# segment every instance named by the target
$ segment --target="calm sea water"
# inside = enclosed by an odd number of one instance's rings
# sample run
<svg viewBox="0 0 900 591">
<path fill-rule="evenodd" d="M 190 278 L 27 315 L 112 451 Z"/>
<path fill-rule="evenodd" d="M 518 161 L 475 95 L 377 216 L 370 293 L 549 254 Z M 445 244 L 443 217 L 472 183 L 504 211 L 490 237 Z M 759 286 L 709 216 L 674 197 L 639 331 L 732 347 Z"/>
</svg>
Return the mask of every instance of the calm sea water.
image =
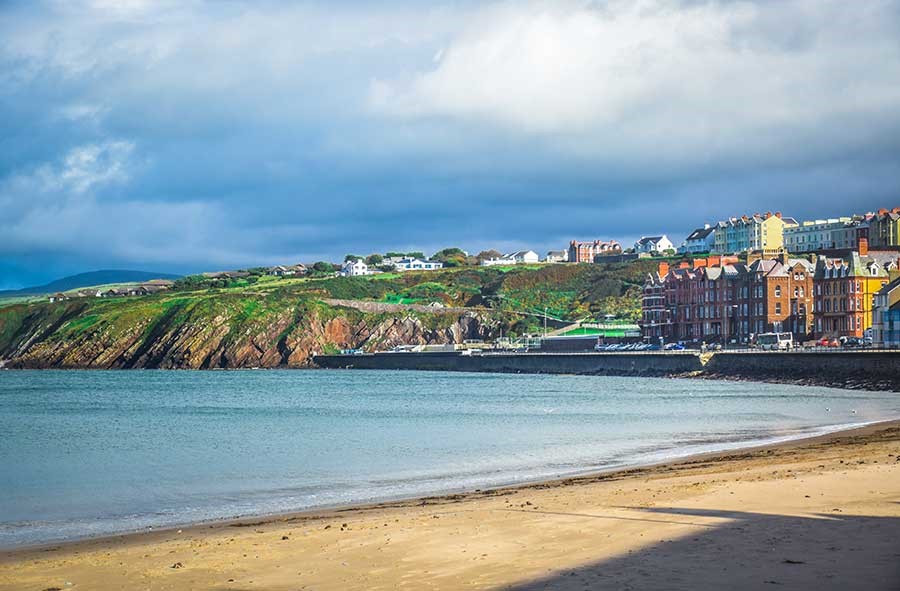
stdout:
<svg viewBox="0 0 900 591">
<path fill-rule="evenodd" d="M 747 383 L 606 377 L 350 371 L 240 371 L 216 372 L 139 371 L 0 371 L 0 548 L 231 517 L 498 485 L 661 460 L 676 456 L 822 432 L 848 425 L 900 417 L 900 398 L 897 394 Z"/>
</svg>

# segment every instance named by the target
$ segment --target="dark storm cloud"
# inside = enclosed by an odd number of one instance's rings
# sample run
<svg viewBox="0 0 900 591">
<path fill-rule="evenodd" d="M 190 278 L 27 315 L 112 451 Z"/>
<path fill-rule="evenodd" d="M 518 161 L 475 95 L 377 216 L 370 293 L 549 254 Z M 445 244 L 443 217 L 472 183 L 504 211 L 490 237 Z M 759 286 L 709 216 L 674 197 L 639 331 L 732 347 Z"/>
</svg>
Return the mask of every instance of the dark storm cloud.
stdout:
<svg viewBox="0 0 900 591">
<path fill-rule="evenodd" d="M 39 267 L 48 274 L 115 265 L 181 271 L 325 258 L 390 249 L 560 248 L 569 238 L 614 237 L 625 240 L 663 231 L 678 242 L 692 227 L 730 215 L 775 209 L 799 218 L 833 216 L 900 204 L 900 12 L 896 1 L 693 2 L 664 0 L 638 2 L 380 3 L 96 2 L 12 3 L 0 9 L 0 211 L 0 285 L 30 282 Z"/>
</svg>

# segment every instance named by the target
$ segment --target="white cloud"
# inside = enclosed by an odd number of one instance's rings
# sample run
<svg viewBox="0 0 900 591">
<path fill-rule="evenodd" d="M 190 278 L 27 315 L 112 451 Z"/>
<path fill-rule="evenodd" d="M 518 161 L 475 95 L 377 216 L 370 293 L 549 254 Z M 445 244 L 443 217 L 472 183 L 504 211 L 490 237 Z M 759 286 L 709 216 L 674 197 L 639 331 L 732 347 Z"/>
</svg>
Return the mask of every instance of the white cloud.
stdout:
<svg viewBox="0 0 900 591">
<path fill-rule="evenodd" d="M 656 159 L 691 160 L 690 152 L 705 161 L 723 151 L 755 156 L 814 136 L 823 139 L 834 126 L 863 123 L 859 139 L 864 142 L 883 132 L 885 119 L 896 127 L 900 108 L 900 44 L 896 43 L 897 11 L 894 2 L 874 0 L 861 5 L 834 0 L 792 0 L 784 2 L 687 2 L 676 0 L 613 1 L 604 3 L 576 2 L 512 2 L 480 9 L 442 52 L 436 65 L 411 77 L 373 80 L 370 87 L 370 107 L 380 115 L 409 120 L 441 118 L 493 126 L 508 133 L 545 136 L 565 152 L 619 161 L 623 155 L 640 165 Z"/>
<path fill-rule="evenodd" d="M 670 236 L 713 218 L 755 209 L 780 209 L 797 216 L 833 215 L 889 204 L 900 168 L 900 0 L 760 0 L 603 0 L 321 3 L 87 0 L 79 3 L 47 0 L 0 6 L 0 129 L 9 140 L 0 148 L 0 256 L 74 254 L 95 261 L 132 257 L 184 265 L 225 266 L 385 248 L 500 244 L 557 247 L 561 236 L 645 232 L 645 218 L 655 216 Z"/>
</svg>

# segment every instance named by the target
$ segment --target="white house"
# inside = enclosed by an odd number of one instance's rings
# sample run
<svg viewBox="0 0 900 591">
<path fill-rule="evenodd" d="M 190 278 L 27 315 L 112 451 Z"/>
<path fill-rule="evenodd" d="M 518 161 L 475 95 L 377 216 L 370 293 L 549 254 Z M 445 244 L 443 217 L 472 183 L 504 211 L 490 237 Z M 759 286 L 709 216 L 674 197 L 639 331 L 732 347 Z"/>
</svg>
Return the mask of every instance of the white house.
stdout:
<svg viewBox="0 0 900 591">
<path fill-rule="evenodd" d="M 539 263 L 539 256 L 536 252 L 529 250 L 519 251 L 503 255 L 502 257 L 490 259 L 486 259 L 481 262 L 481 266 L 509 265 Z"/>
<path fill-rule="evenodd" d="M 548 251 L 544 260 L 548 263 L 557 263 L 568 262 L 568 250 L 559 250 L 557 251 Z"/>
<path fill-rule="evenodd" d="M 664 235 L 660 236 L 655 236 L 643 237 L 635 243 L 634 247 L 636 252 L 653 253 L 661 253 L 670 249 L 674 249 L 673 243 Z"/>
<path fill-rule="evenodd" d="M 703 228 L 697 228 L 686 238 L 679 250 L 680 253 L 685 254 L 707 253 L 712 252 L 715 246 L 715 229 L 706 223 Z"/>
<path fill-rule="evenodd" d="M 536 252 L 529 250 L 525 250 L 508 254 L 503 258 L 511 258 L 518 264 L 530 264 L 539 262 L 539 256 Z"/>
<path fill-rule="evenodd" d="M 359 276 L 370 275 L 371 272 L 365 262 L 361 260 L 348 260 L 343 263 L 341 270 L 341 275 L 346 276 Z"/>
<path fill-rule="evenodd" d="M 505 255 L 498 258 L 485 259 L 481 261 L 480 265 L 486 267 L 500 265 L 515 265 L 516 263 L 515 259 L 509 258 Z"/>
<path fill-rule="evenodd" d="M 398 271 L 431 270 L 441 269 L 444 266 L 442 262 L 424 261 L 414 258 L 402 258 L 391 262 L 396 271 Z"/>
</svg>

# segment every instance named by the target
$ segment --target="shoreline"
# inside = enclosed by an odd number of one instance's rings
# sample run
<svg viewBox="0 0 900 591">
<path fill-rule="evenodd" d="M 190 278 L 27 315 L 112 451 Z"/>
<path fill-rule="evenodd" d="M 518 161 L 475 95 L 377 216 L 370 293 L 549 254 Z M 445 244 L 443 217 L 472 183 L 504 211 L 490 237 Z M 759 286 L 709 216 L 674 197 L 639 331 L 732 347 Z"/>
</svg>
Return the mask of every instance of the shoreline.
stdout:
<svg viewBox="0 0 900 591">
<path fill-rule="evenodd" d="M 299 521 L 323 520 L 358 512 L 419 506 L 435 506 L 461 502 L 467 500 L 515 494 L 525 491 L 561 487 L 633 477 L 646 473 L 677 470 L 700 462 L 711 463 L 731 461 L 740 456 L 770 450 L 784 451 L 795 447 L 829 442 L 835 439 L 868 435 L 883 429 L 900 428 L 900 417 L 874 421 L 821 427 L 816 430 L 827 429 L 825 433 L 811 433 L 768 438 L 763 444 L 753 440 L 710 451 L 692 452 L 657 461 L 641 462 L 605 469 L 589 469 L 565 475 L 474 489 L 462 488 L 429 494 L 398 497 L 378 500 L 329 505 L 272 513 L 250 514 L 242 516 L 179 523 L 153 528 L 0 548 L 0 564 L 18 555 L 53 550 L 79 550 L 83 547 L 164 538 L 176 532 L 199 532 L 235 527 L 247 527 Z"/>
<path fill-rule="evenodd" d="M 549 375 L 572 375 L 606 377 L 623 377 L 697 380 L 731 382 L 776 384 L 819 387 L 850 390 L 900 392 L 900 379 L 881 379 L 857 375 L 849 377 L 817 376 L 790 377 L 774 376 L 761 377 L 754 375 L 728 374 L 699 370 L 688 372 L 675 372 L 652 375 L 604 373 L 554 373 Z M 115 372 L 154 371 L 197 372 L 281 371 L 428 371 L 447 373 L 496 373 L 514 375 L 521 375 L 521 371 L 462 371 L 439 369 L 377 369 L 331 368 L 312 365 L 298 366 L 211 368 L 169 368 L 147 367 L 122 368 L 70 367 L 5 367 L 0 359 L 0 370 L 13 372 L 48 371 L 92 371 Z M 528 372 L 542 375 L 546 372 Z"/>
<path fill-rule="evenodd" d="M 897 589 L 900 582 L 900 419 L 801 439 L 722 452 L 710 452 L 648 466 L 548 480 L 509 487 L 281 515 L 277 517 L 240 519 L 0 552 L 0 591 L 27 589 L 91 589 L 156 588 L 180 591 L 198 589 L 271 591 L 373 589 L 451 589 L 468 588 L 534 591 L 547 588 L 578 591 L 588 588 L 692 589 L 759 589 L 773 584 L 822 591 L 852 588 Z"/>
</svg>

